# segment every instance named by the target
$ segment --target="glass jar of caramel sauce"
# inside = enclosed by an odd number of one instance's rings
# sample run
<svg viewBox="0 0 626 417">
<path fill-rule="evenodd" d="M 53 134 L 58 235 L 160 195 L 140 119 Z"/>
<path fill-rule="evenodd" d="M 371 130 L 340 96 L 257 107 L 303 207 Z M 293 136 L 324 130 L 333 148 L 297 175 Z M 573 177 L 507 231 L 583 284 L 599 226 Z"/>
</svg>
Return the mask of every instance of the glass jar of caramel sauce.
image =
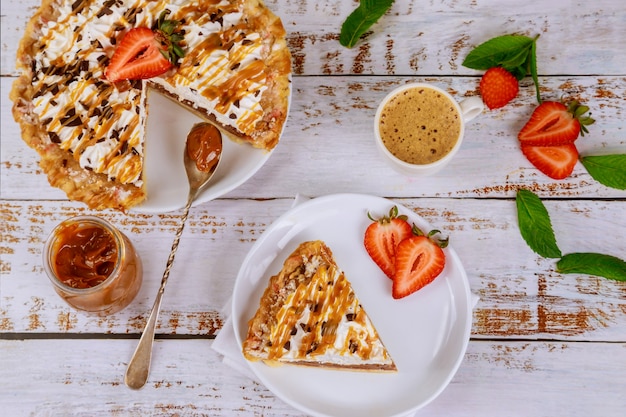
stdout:
<svg viewBox="0 0 626 417">
<path fill-rule="evenodd" d="M 142 263 L 129 239 L 106 220 L 93 216 L 78 216 L 63 221 L 51 233 L 44 246 L 44 267 L 57 293 L 70 305 L 81 310 L 103 314 L 115 313 L 129 305 L 138 292 L 142 282 Z"/>
</svg>

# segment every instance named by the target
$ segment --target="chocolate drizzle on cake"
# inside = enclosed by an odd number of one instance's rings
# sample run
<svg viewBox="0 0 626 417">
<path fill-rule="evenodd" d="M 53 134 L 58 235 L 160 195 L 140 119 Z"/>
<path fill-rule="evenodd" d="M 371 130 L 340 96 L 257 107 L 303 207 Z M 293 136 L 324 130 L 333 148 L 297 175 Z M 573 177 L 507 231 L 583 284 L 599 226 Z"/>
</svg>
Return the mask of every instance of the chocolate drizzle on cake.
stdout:
<svg viewBox="0 0 626 417">
<path fill-rule="evenodd" d="M 70 198 L 89 202 L 92 207 L 130 207 L 145 198 L 143 179 L 143 145 L 147 112 L 147 86 L 156 89 L 206 117 L 237 138 L 263 149 L 272 149 L 276 144 L 285 119 L 288 102 L 290 64 L 283 25 L 262 3 L 241 0 L 223 1 L 170 0 L 166 2 L 143 0 L 42 0 L 42 6 L 36 12 L 18 49 L 18 68 L 23 72 L 12 88 L 13 112 L 22 129 L 24 140 L 39 152 L 51 183 L 66 190 Z M 152 27 L 165 7 L 171 12 L 169 18 L 181 21 L 183 26 L 185 55 L 177 69 L 148 80 L 126 81 L 112 84 L 105 80 L 103 74 L 116 47 L 131 27 Z M 94 190 L 79 192 L 82 184 L 93 184 Z M 82 170 L 92 171 L 98 176 L 87 174 Z"/>
<path fill-rule="evenodd" d="M 121 166 L 116 168 L 114 164 L 143 154 L 140 133 L 136 130 L 124 130 L 124 134 L 112 133 L 121 131 L 115 120 L 128 125 L 131 116 L 124 116 L 125 112 L 141 115 L 144 81 L 123 82 L 112 85 L 102 79 L 102 74 L 108 63 L 111 52 L 127 28 L 139 25 L 153 25 L 160 11 L 155 9 L 158 4 L 139 0 L 129 5 L 116 0 L 97 1 L 77 0 L 71 3 L 71 13 L 81 14 L 87 19 L 68 18 L 44 31 L 40 41 L 40 52 L 32 64 L 35 110 L 56 135 L 52 140 L 66 149 L 74 150 L 81 147 L 80 155 L 93 154 L 89 159 L 76 154 L 74 158 L 81 158 L 81 165 L 107 174 L 118 181 L 135 183 L 141 180 L 141 171 L 120 175 Z M 264 115 L 259 104 L 267 75 L 265 64 L 261 58 L 262 38 L 256 33 L 248 31 L 245 22 L 235 20 L 240 13 L 240 4 L 236 2 L 225 4 L 199 4 L 178 0 L 167 6 L 172 12 L 171 18 L 183 21 L 183 31 L 190 34 L 185 59 L 177 72 L 148 82 L 158 83 L 161 90 L 177 89 L 204 96 L 223 118 L 216 121 L 232 126 L 233 132 L 250 135 Z M 109 140 L 76 144 L 77 139 L 83 131 L 87 134 L 81 139 L 85 141 L 95 136 Z M 130 146 L 111 145 L 111 142 L 134 143 Z M 102 31 L 108 19 L 109 31 Z M 195 36 L 200 30 L 204 37 Z M 105 155 L 114 152 L 115 157 Z M 139 162 L 132 166 L 142 167 Z M 117 102 L 111 107 L 108 102 Z"/>
<path fill-rule="evenodd" d="M 248 324 L 248 332 L 242 348 L 245 357 L 249 360 L 262 360 L 270 364 L 290 364 L 364 370 L 395 371 L 396 367 L 366 312 L 363 308 L 346 276 L 337 266 L 328 247 L 321 241 L 302 242 L 287 258 L 278 274 L 271 277 L 259 303 L 259 308 Z"/>
</svg>

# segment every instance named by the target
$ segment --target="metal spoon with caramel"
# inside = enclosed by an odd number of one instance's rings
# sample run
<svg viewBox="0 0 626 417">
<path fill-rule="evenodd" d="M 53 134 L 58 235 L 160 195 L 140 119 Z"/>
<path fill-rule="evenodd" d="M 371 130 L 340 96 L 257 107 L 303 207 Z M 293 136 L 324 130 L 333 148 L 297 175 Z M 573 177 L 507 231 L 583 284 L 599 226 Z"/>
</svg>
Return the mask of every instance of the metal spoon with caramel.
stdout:
<svg viewBox="0 0 626 417">
<path fill-rule="evenodd" d="M 169 275 L 190 208 L 199 191 L 207 184 L 214 173 L 221 158 L 222 150 L 222 139 L 221 132 L 214 126 L 208 123 L 199 123 L 194 125 L 188 134 L 184 154 L 184 163 L 189 184 L 189 192 L 187 202 L 171 250 L 156 298 L 144 330 L 137 347 L 128 365 L 124 380 L 126 385 L 131 388 L 136 389 L 143 387 L 147 380 L 150 368 L 154 336 L 162 298 Z"/>
</svg>

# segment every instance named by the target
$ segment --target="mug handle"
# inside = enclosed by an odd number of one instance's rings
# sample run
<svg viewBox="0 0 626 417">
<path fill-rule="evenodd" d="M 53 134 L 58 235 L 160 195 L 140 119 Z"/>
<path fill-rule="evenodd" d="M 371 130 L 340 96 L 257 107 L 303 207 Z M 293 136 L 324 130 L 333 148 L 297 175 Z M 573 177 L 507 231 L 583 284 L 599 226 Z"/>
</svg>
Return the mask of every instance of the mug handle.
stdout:
<svg viewBox="0 0 626 417">
<path fill-rule="evenodd" d="M 480 114 L 481 114 L 484 108 L 484 104 L 481 97 L 475 96 L 466 98 L 459 103 L 463 117 L 464 122 L 469 122 Z"/>
</svg>

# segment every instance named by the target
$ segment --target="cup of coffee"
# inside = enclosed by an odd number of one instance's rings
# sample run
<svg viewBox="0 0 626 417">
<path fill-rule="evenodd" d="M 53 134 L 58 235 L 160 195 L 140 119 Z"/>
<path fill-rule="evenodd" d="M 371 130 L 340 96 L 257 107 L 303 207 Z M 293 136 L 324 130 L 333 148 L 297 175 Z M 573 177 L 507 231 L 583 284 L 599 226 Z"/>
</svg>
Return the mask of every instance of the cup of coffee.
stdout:
<svg viewBox="0 0 626 417">
<path fill-rule="evenodd" d="M 464 135 L 465 123 L 473 119 L 483 111 L 484 105 L 480 97 L 470 97 L 458 102 L 447 92 L 433 85 L 421 83 L 409 83 L 390 92 L 379 105 L 375 118 L 375 135 L 378 148 L 387 161 L 399 172 L 411 176 L 425 176 L 434 174 L 447 165 L 460 148 Z"/>
</svg>

